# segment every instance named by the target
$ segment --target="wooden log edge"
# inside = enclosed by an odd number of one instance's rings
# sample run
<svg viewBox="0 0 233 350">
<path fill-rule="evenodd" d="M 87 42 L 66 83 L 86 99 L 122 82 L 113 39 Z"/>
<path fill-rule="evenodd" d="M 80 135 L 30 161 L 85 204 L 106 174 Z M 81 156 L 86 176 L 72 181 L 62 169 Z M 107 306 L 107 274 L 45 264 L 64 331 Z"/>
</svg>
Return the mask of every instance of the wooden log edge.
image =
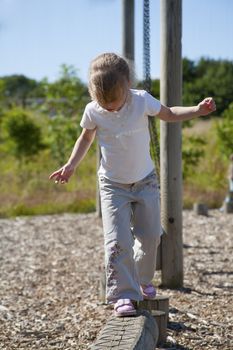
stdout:
<svg viewBox="0 0 233 350">
<path fill-rule="evenodd" d="M 136 316 L 126 317 L 116 317 L 112 316 L 107 322 L 107 323 L 100 333 L 96 341 L 91 348 L 91 350 L 103 350 L 107 349 L 124 350 L 154 350 L 157 344 L 158 339 L 159 335 L 158 327 L 156 323 L 155 319 L 148 311 L 142 310 L 137 310 Z"/>
<path fill-rule="evenodd" d="M 151 313 L 153 317 L 154 317 L 158 327 L 159 336 L 158 339 L 158 344 L 162 344 L 166 341 L 167 335 L 167 316 L 165 312 L 164 311 L 156 310 L 152 310 Z"/>
</svg>

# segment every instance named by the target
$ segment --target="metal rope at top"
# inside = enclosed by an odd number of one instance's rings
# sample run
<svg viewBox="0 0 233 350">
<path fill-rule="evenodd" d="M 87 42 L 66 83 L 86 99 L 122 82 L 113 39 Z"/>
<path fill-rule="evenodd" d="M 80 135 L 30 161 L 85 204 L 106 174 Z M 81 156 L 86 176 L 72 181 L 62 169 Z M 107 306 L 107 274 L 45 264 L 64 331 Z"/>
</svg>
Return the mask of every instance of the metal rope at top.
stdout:
<svg viewBox="0 0 233 350">
<path fill-rule="evenodd" d="M 144 88 L 147 92 L 151 93 L 151 86 L 150 63 L 150 0 L 144 0 L 143 5 L 143 72 Z M 160 178 L 160 147 L 158 135 L 156 125 L 156 118 L 148 116 L 149 122 L 149 128 L 151 140 L 151 155 L 154 161 L 158 179 L 159 182 Z"/>
</svg>

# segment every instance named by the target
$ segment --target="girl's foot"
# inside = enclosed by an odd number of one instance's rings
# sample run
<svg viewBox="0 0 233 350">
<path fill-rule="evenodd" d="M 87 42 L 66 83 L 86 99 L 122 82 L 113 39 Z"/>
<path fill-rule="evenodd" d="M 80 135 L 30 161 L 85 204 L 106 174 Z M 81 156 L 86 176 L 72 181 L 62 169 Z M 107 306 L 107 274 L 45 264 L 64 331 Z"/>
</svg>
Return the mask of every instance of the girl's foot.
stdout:
<svg viewBox="0 0 233 350">
<path fill-rule="evenodd" d="M 120 299 L 115 303 L 114 308 L 114 315 L 118 317 L 128 316 L 135 315 L 136 315 L 136 310 L 133 305 L 130 299 Z"/>
<path fill-rule="evenodd" d="M 151 284 L 147 284 L 149 285 L 142 285 L 141 287 L 141 291 L 144 298 L 145 299 L 151 299 L 155 298 L 156 294 L 156 290 L 154 286 Z"/>
</svg>

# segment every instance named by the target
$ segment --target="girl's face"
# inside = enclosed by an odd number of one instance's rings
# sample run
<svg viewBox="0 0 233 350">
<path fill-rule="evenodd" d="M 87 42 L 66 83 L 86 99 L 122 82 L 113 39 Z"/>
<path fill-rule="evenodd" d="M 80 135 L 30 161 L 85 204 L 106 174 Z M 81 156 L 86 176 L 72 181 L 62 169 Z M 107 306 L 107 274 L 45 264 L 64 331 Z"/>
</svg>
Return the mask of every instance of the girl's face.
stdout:
<svg viewBox="0 0 233 350">
<path fill-rule="evenodd" d="M 124 94 L 124 97 L 122 97 L 114 101 L 105 103 L 106 104 L 102 104 L 102 107 L 106 110 L 110 112 L 115 112 L 120 110 L 124 105 L 126 101 L 127 95 L 125 96 Z"/>
<path fill-rule="evenodd" d="M 127 86 L 119 91 L 118 98 L 110 102 L 105 102 L 101 104 L 101 107 L 110 112 L 116 112 L 120 110 L 124 105 L 126 102 L 128 96 L 129 90 L 129 84 L 127 84 Z"/>
</svg>

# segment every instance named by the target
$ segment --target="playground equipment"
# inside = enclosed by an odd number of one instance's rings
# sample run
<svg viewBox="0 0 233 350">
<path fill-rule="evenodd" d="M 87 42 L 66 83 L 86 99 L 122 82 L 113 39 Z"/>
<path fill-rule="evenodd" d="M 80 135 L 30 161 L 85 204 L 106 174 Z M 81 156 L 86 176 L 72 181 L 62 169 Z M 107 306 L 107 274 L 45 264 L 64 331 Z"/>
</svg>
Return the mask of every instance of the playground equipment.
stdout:
<svg viewBox="0 0 233 350">
<path fill-rule="evenodd" d="M 168 319 L 168 310 L 169 312 L 168 298 L 163 296 L 158 296 L 151 300 L 144 300 L 134 304 L 137 309 L 137 313 L 136 316 L 130 317 L 111 317 L 107 322 L 105 326 L 100 333 L 95 343 L 91 349 L 96 350 L 114 349 L 123 350 L 154 350 L 157 344 L 161 344 L 165 342 L 166 338 L 166 331 Z"/>
</svg>

